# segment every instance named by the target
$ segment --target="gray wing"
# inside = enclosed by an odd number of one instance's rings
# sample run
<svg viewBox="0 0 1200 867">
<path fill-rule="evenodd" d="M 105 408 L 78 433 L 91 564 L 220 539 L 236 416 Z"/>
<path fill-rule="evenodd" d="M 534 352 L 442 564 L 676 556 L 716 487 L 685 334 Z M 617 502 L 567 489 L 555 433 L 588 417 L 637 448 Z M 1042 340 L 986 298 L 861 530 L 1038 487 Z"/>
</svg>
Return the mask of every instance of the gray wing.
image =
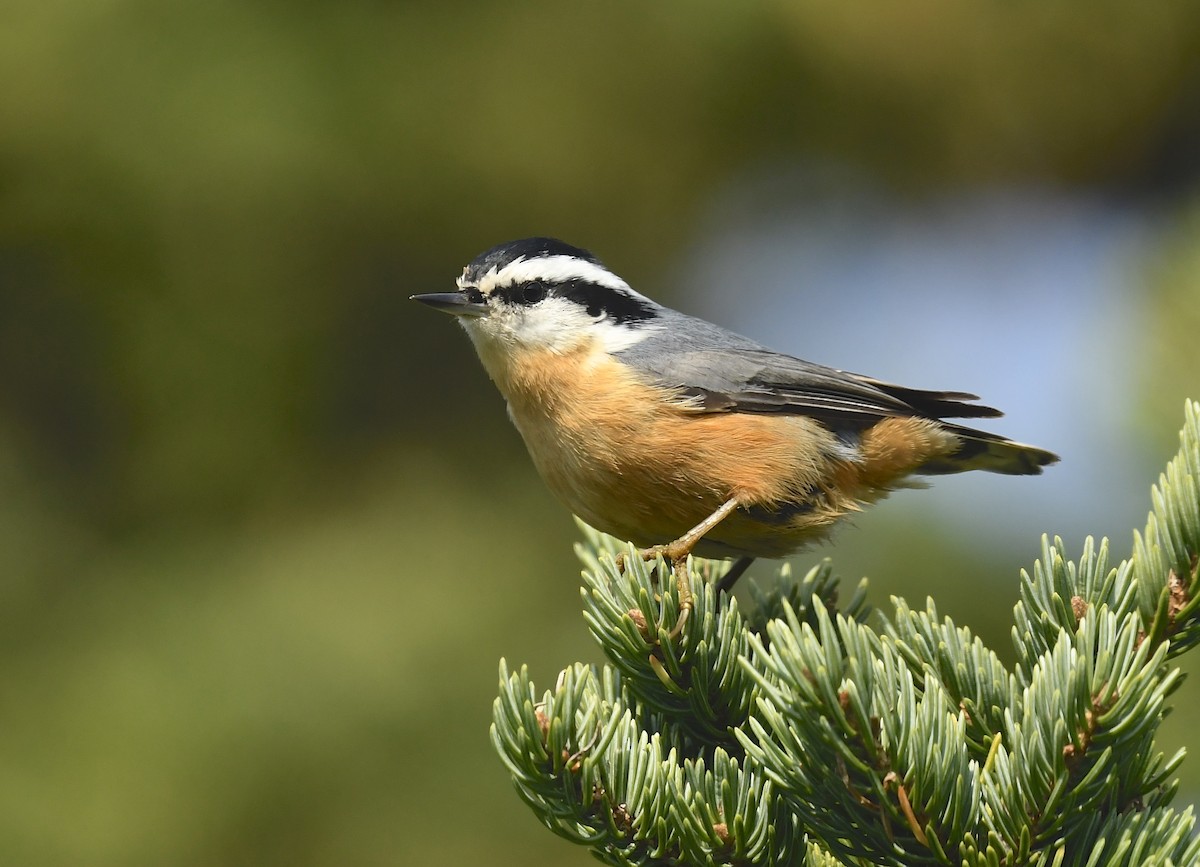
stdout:
<svg viewBox="0 0 1200 867">
<path fill-rule="evenodd" d="M 963 403 L 979 399 L 974 395 L 963 392 L 912 389 L 805 361 L 778 352 L 702 320 L 666 308 L 657 323 L 663 327 L 641 342 L 617 354 L 619 359 L 637 368 L 655 384 L 678 389 L 700 412 L 743 412 L 809 415 L 840 427 L 867 426 L 887 416 L 919 416 L 931 418 L 999 417 L 1000 411 L 978 404 Z"/>
</svg>

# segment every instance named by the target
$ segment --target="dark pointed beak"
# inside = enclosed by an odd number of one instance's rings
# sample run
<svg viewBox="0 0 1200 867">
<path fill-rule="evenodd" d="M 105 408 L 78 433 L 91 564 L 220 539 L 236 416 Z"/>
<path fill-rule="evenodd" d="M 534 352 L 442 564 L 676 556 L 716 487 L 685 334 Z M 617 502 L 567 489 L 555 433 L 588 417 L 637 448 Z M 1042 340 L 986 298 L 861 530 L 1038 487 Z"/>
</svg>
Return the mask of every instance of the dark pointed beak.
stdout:
<svg viewBox="0 0 1200 867">
<path fill-rule="evenodd" d="M 453 292 L 449 293 L 440 293 L 422 294 L 410 296 L 410 300 L 418 301 L 439 310 L 456 316 L 475 317 L 485 316 L 489 309 L 486 304 L 472 302 L 464 292 Z"/>
</svg>

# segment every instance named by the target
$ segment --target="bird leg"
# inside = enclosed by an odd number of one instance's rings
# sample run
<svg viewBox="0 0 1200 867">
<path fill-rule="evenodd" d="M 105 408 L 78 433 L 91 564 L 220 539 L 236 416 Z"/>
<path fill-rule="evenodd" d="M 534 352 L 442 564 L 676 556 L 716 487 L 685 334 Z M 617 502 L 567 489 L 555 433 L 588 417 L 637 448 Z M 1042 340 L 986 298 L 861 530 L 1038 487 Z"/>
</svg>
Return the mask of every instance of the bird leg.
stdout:
<svg viewBox="0 0 1200 867">
<path fill-rule="evenodd" d="M 705 519 L 673 542 L 641 549 L 637 552 L 643 561 L 651 561 L 661 556 L 670 563 L 675 576 L 680 608 L 679 620 L 669 634 L 671 641 L 680 635 L 694 605 L 687 574 L 687 559 L 698 542 L 739 506 L 737 498 L 730 498 Z M 617 568 L 624 571 L 624 554 L 617 557 Z M 733 579 L 737 578 L 746 567 L 742 566 Z M 731 570 L 738 570 L 741 560 Z"/>
</svg>

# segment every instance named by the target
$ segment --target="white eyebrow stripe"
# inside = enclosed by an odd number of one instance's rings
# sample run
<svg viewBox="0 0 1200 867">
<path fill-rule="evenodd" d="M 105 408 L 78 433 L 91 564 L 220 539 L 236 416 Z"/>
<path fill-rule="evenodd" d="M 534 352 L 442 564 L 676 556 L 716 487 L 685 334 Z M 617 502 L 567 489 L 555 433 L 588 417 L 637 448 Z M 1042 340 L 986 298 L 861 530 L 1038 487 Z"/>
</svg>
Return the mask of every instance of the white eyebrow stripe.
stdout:
<svg viewBox="0 0 1200 867">
<path fill-rule="evenodd" d="M 477 287 L 483 294 L 488 294 L 498 288 L 530 281 L 542 281 L 553 284 L 580 280 L 626 293 L 634 297 L 648 301 L 645 297 L 636 292 L 622 279 L 603 267 L 576 257 L 565 255 L 556 255 L 526 259 L 519 259 L 510 263 L 500 270 L 487 273 L 481 278 Z"/>
</svg>

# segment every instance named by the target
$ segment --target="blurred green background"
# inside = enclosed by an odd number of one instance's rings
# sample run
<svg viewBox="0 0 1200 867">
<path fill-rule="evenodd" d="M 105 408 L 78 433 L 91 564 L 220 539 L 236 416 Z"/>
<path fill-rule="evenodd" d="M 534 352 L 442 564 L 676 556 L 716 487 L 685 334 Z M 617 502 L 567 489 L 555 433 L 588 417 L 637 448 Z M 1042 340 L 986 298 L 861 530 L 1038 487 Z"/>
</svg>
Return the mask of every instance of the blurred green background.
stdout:
<svg viewBox="0 0 1200 867">
<path fill-rule="evenodd" d="M 831 554 L 843 576 L 871 575 L 874 598 L 926 596 L 1005 652 L 1018 569 L 1033 562 L 1040 532 L 1062 532 L 1076 552 L 1085 532 L 1112 533 L 1118 558 L 1145 517 L 1149 485 L 1173 450 L 1184 398 L 1200 394 L 1200 5 L 1186 2 L 1025 4 L 928 0 L 889 5 L 764 3 L 322 3 L 9 0 L 0 22 L 0 862 L 27 865 L 210 865 L 589 864 L 589 856 L 544 832 L 517 800 L 487 738 L 498 658 L 527 663 L 544 684 L 572 660 L 597 658 L 579 614 L 573 523 L 542 488 L 467 342 L 452 323 L 406 301 L 412 292 L 444 290 L 475 253 L 504 239 L 548 233 L 594 249 L 640 290 L 810 358 L 921 386 L 976 389 L 1011 413 L 1002 432 L 1057 450 L 1065 463 L 1038 480 L 948 479 L 926 494 L 899 494 L 800 563 Z M 1185 687 L 1166 746 L 1184 744 L 1199 695 Z M 1185 765 L 1185 799 L 1200 791 L 1196 762 Z"/>
</svg>

